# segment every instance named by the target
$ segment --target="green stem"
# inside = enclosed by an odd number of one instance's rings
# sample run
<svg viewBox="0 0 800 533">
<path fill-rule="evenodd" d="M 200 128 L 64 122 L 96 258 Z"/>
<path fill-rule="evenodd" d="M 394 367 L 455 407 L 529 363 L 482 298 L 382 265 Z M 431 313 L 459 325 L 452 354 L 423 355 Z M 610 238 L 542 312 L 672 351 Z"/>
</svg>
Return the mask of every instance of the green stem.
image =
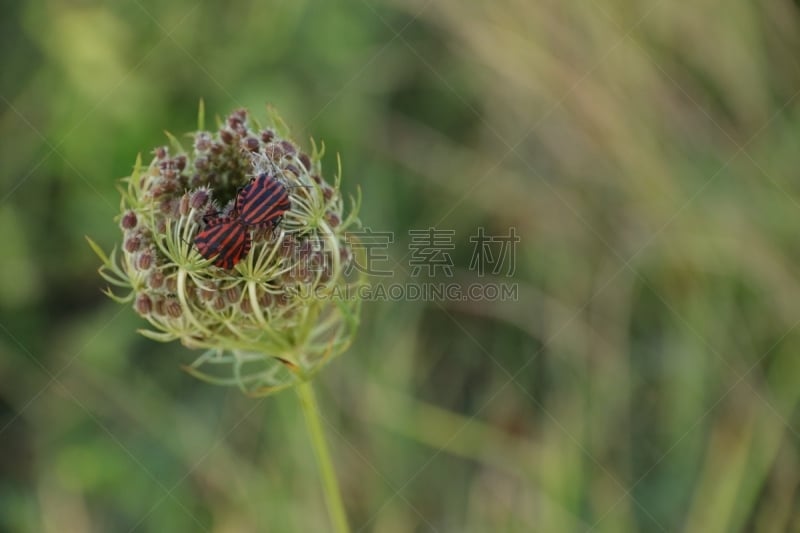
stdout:
<svg viewBox="0 0 800 533">
<path fill-rule="evenodd" d="M 328 449 L 314 392 L 310 382 L 306 381 L 296 386 L 297 391 L 306 422 L 307 427 L 316 458 L 318 468 L 323 484 L 323 489 L 328 510 L 334 529 L 337 533 L 346 533 L 350 531 L 337 480 Z"/>
</svg>

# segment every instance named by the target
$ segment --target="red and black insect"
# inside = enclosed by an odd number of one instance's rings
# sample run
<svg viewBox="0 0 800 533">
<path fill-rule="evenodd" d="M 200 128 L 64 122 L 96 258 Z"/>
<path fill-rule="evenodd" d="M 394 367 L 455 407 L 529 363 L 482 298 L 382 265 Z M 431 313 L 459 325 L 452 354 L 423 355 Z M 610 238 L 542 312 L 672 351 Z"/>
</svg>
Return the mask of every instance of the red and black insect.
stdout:
<svg viewBox="0 0 800 533">
<path fill-rule="evenodd" d="M 248 226 L 275 227 L 279 223 L 283 216 L 291 207 L 290 199 L 287 187 L 277 179 L 266 173 L 262 173 L 252 180 L 238 193 L 237 202 L 239 206 L 239 221 Z"/>
<path fill-rule="evenodd" d="M 196 236 L 194 242 L 201 256 L 206 259 L 210 259 L 216 257 L 213 264 L 219 267 L 229 269 L 234 267 L 249 251 L 251 247 L 251 238 L 247 227 L 237 218 L 222 216 L 207 217 L 205 229 Z"/>
<path fill-rule="evenodd" d="M 198 234 L 194 241 L 201 256 L 206 259 L 215 258 L 213 265 L 228 269 L 232 268 L 249 252 L 251 245 L 249 227 L 275 227 L 291 206 L 287 187 L 275 178 L 263 172 L 258 177 L 251 179 L 249 183 L 238 192 L 231 216 L 206 216 L 206 228 Z"/>
</svg>

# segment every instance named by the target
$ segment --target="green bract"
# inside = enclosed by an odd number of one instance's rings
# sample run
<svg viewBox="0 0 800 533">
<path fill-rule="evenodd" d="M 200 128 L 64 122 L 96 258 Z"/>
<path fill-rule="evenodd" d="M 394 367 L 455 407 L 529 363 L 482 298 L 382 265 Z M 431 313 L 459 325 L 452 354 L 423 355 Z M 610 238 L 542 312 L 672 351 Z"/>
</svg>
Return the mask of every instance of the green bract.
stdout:
<svg viewBox="0 0 800 533">
<path fill-rule="evenodd" d="M 262 128 L 250 121 L 245 110 L 235 111 L 213 132 L 203 130 L 202 105 L 199 130 L 192 134 L 193 148 L 186 151 L 172 135 L 170 147 L 157 147 L 153 161 L 145 167 L 138 158 L 131 176 L 123 180 L 120 222 L 123 232 L 123 246 L 107 255 L 93 241 L 89 243 L 102 260 L 101 275 L 113 286 L 130 292 L 121 296 L 107 289 L 106 293 L 119 302 L 133 302 L 133 308 L 153 326 L 140 332 L 157 341 L 180 340 L 186 347 L 206 349 L 187 369 L 191 374 L 214 383 L 237 385 L 249 394 L 268 394 L 310 378 L 323 364 L 349 346 L 358 323 L 359 300 L 339 297 L 358 293 L 350 289 L 362 281 L 348 279 L 344 272 L 354 259 L 344 233 L 357 225 L 358 200 L 354 200 L 346 217 L 340 192 L 340 169 L 331 185 L 322 177 L 320 161 L 323 151 L 315 147 L 309 155 L 288 139 L 285 125 L 274 115 L 272 128 Z M 260 172 L 268 172 L 288 186 L 292 206 L 276 228 L 250 228 L 253 248 L 232 270 L 221 269 L 201 257 L 193 243 L 206 214 L 230 212 L 238 189 Z"/>
</svg>

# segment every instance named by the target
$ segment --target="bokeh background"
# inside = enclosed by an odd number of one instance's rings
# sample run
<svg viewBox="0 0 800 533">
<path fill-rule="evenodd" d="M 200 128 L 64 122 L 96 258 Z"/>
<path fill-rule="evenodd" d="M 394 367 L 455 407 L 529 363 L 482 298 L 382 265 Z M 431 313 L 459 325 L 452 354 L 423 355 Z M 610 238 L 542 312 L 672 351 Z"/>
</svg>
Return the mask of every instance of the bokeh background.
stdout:
<svg viewBox="0 0 800 533">
<path fill-rule="evenodd" d="M 32 0 L 3 2 L 0 30 L 0 532 L 326 531 L 328 521 L 308 439 L 294 393 L 258 400 L 193 380 L 178 368 L 194 355 L 177 344 L 161 345 L 136 335 L 143 320 L 104 297 L 86 234 L 108 248 L 119 240 L 117 179 L 129 173 L 136 156 L 166 142 L 163 131 L 193 131 L 200 98 L 212 118 L 243 106 L 264 118 L 266 102 L 278 107 L 298 141 L 325 140 L 329 174 L 342 154 L 346 191 L 363 190 L 363 224 L 397 235 L 389 254 L 407 269 L 409 229 L 455 230 L 455 276 L 460 283 L 518 283 L 518 301 L 367 302 L 357 343 L 318 377 L 316 385 L 353 530 L 387 532 L 430 531 L 799 531 L 800 352 L 800 8 L 797 1 L 499 0 L 197 2 Z M 469 236 L 480 226 L 497 235 L 514 226 L 521 237 L 513 277 L 479 278 L 470 267 Z M 395 281 L 407 281 L 407 271 L 397 266 Z"/>
</svg>

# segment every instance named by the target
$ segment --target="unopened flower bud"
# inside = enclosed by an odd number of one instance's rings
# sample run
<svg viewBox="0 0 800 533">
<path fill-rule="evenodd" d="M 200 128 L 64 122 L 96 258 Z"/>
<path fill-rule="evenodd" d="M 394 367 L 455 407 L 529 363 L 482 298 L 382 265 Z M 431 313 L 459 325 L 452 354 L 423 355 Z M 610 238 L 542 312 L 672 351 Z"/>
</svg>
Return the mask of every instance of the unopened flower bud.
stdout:
<svg viewBox="0 0 800 533">
<path fill-rule="evenodd" d="M 244 126 L 247 118 L 247 111 L 244 109 L 237 109 L 230 114 L 227 120 L 228 124 L 232 129 L 236 129 L 240 127 Z"/>
<path fill-rule="evenodd" d="M 126 230 L 132 229 L 136 227 L 137 223 L 137 218 L 136 214 L 132 211 L 127 211 L 123 216 L 121 220 L 121 227 Z"/>
<path fill-rule="evenodd" d="M 177 293 L 177 276 L 172 275 L 165 278 L 165 284 L 166 290 L 170 293 Z"/>
<path fill-rule="evenodd" d="M 298 158 L 301 163 L 306 171 L 310 171 L 311 169 L 311 161 L 309 156 L 305 153 L 301 153 Z"/>
<path fill-rule="evenodd" d="M 139 270 L 144 271 L 149 270 L 153 263 L 154 259 L 154 252 L 150 250 L 144 250 L 139 254 L 137 261 L 137 266 Z"/>
<path fill-rule="evenodd" d="M 258 301 L 259 304 L 262 309 L 267 309 L 272 305 L 273 301 L 272 295 L 268 292 L 265 292 L 259 296 Z"/>
<path fill-rule="evenodd" d="M 168 298 L 165 302 L 165 307 L 166 313 L 170 316 L 174 318 L 179 318 L 182 314 L 182 309 L 180 304 L 177 299 L 173 298 Z"/>
<path fill-rule="evenodd" d="M 341 247 L 339 252 L 340 258 L 340 263 L 344 266 L 348 266 L 351 261 L 353 257 L 350 248 Z"/>
<path fill-rule="evenodd" d="M 160 297 L 156 297 L 152 299 L 153 306 L 152 306 L 154 314 L 161 316 L 166 316 L 165 303 L 164 298 Z"/>
<path fill-rule="evenodd" d="M 259 140 L 254 137 L 247 137 L 242 140 L 242 147 L 247 150 L 251 152 L 255 152 L 259 149 L 260 145 Z"/>
<path fill-rule="evenodd" d="M 295 154 L 296 153 L 296 149 L 295 145 L 291 142 L 287 140 L 283 140 L 280 144 L 283 150 L 284 154 L 291 155 Z"/>
<path fill-rule="evenodd" d="M 161 271 L 157 270 L 151 273 L 148 278 L 148 284 L 150 288 L 155 289 L 160 289 L 164 285 L 165 277 Z"/>
<path fill-rule="evenodd" d="M 149 315 L 152 310 L 152 302 L 149 296 L 143 293 L 138 295 L 137 296 L 135 302 L 135 308 L 137 312 L 141 315 Z"/>
<path fill-rule="evenodd" d="M 283 149 L 280 143 L 271 143 L 265 147 L 263 151 L 266 156 L 273 161 L 279 161 L 283 157 L 284 153 Z"/>
<path fill-rule="evenodd" d="M 222 142 L 229 145 L 233 143 L 234 137 L 234 133 L 228 129 L 224 129 L 220 131 L 220 138 Z"/>
<path fill-rule="evenodd" d="M 283 240 L 283 241 L 279 252 L 283 258 L 289 259 L 295 257 L 297 250 L 297 241 L 291 236 L 289 236 Z"/>
<path fill-rule="evenodd" d="M 210 197 L 207 189 L 200 188 L 194 191 L 191 196 L 190 205 L 193 209 L 197 209 L 198 210 L 204 207 L 208 201 Z"/>
<path fill-rule="evenodd" d="M 185 216 L 189 213 L 190 209 L 190 200 L 191 196 L 187 191 L 181 198 L 179 204 L 179 212 L 180 216 Z"/>
<path fill-rule="evenodd" d="M 165 198 L 159 203 L 159 208 L 162 214 L 169 217 L 173 217 L 177 215 L 178 210 L 180 201 L 177 201 L 173 198 Z"/>
<path fill-rule="evenodd" d="M 267 129 L 262 131 L 260 136 L 263 143 L 268 143 L 272 141 L 275 136 L 275 132 L 273 130 Z"/>
<path fill-rule="evenodd" d="M 194 173 L 188 181 L 188 185 L 190 189 L 195 189 L 203 185 L 206 180 L 198 173 Z"/>
<path fill-rule="evenodd" d="M 312 251 L 312 245 L 309 240 L 305 240 L 300 243 L 298 249 L 298 253 L 301 258 L 308 258 Z"/>
<path fill-rule="evenodd" d="M 216 295 L 216 291 L 210 289 L 204 288 L 197 288 L 196 294 L 201 301 L 209 302 L 213 300 Z"/>
<path fill-rule="evenodd" d="M 133 235 L 125 240 L 124 246 L 125 250 L 129 253 L 134 253 L 140 248 L 141 244 L 141 239 L 139 235 Z"/>
<path fill-rule="evenodd" d="M 325 215 L 325 219 L 328 224 L 333 228 L 338 227 L 341 222 L 340 217 L 335 213 L 331 211 L 327 211 Z"/>
<path fill-rule="evenodd" d="M 211 135 L 206 132 L 199 132 L 195 137 L 195 149 L 199 152 L 206 152 L 210 150 L 212 140 Z"/>
<path fill-rule="evenodd" d="M 240 300 L 241 296 L 241 292 L 238 286 L 233 286 L 224 290 L 223 293 L 227 302 L 232 304 L 236 303 Z"/>
</svg>

